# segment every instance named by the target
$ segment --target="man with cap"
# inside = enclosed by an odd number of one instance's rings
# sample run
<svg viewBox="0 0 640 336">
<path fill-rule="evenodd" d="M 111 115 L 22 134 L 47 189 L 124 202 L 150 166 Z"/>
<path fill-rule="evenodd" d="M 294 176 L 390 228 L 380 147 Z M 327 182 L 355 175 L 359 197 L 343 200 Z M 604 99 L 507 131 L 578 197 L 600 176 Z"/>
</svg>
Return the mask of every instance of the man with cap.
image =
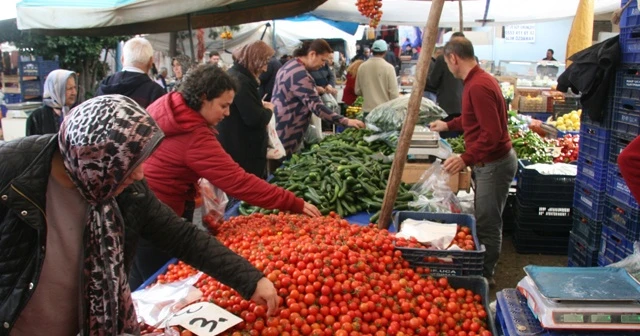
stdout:
<svg viewBox="0 0 640 336">
<path fill-rule="evenodd" d="M 355 89 L 356 94 L 363 97 L 363 105 L 362 109 L 365 114 L 371 112 L 376 106 L 399 97 L 399 92 L 396 74 L 394 67 L 386 61 L 384 57 L 388 48 L 387 43 L 383 40 L 376 40 L 371 48 L 373 52 L 373 57 L 363 63 L 358 70 L 356 78 Z"/>
</svg>

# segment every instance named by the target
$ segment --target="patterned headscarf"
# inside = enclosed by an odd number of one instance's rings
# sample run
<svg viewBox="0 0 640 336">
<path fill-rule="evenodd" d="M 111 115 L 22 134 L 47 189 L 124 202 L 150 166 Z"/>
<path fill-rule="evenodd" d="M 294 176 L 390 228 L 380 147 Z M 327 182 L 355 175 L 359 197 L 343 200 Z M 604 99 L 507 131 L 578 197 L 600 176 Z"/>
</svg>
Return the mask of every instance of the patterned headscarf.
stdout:
<svg viewBox="0 0 640 336">
<path fill-rule="evenodd" d="M 235 62 L 241 65 L 257 78 L 261 73 L 261 68 L 268 63 L 270 59 L 275 53 L 274 49 L 263 41 L 259 40 L 243 46 L 233 51 L 233 58 Z"/>
<path fill-rule="evenodd" d="M 138 325 L 124 265 L 124 222 L 115 199 L 116 191 L 128 177 L 155 149 L 164 135 L 149 114 L 132 99 L 119 95 L 106 95 L 91 99 L 72 109 L 62 125 L 59 134 L 59 146 L 67 173 L 89 206 L 86 226 L 84 232 L 84 273 L 82 278 L 83 308 L 81 312 L 83 318 L 82 335 L 120 335 L 124 333 L 137 334 Z"/>
<path fill-rule="evenodd" d="M 66 104 L 66 90 L 68 78 L 70 77 L 77 78 L 74 72 L 67 70 L 54 70 L 48 74 L 44 84 L 43 104 L 52 108 L 62 110 L 62 117 L 65 117 L 69 113 L 69 108 Z"/>
</svg>

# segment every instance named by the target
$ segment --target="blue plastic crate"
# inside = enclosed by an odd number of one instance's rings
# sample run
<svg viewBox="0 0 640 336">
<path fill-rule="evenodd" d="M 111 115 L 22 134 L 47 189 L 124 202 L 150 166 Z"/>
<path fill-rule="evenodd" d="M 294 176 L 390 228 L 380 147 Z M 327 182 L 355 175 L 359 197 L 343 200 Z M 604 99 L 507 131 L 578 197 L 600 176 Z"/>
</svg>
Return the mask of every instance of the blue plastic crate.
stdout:
<svg viewBox="0 0 640 336">
<path fill-rule="evenodd" d="M 43 87 L 40 81 L 38 80 L 34 80 L 36 81 L 23 81 L 20 83 L 22 96 L 24 97 L 31 96 L 41 96 L 42 94 Z"/>
<path fill-rule="evenodd" d="M 604 214 L 604 210 L 606 199 L 605 191 L 596 189 L 591 185 L 578 180 L 576 182 L 573 203 L 574 208 L 578 210 L 587 217 L 596 221 L 602 221 Z"/>
<path fill-rule="evenodd" d="M 630 99 L 619 99 L 614 105 L 612 124 L 611 129 L 617 136 L 632 139 L 640 134 L 640 100 Z"/>
<path fill-rule="evenodd" d="M 620 172 L 617 164 L 610 164 L 610 167 L 608 171 L 607 183 L 606 194 L 628 205 L 632 208 L 638 208 L 639 206 L 635 198 L 632 194 Z"/>
<path fill-rule="evenodd" d="M 607 129 L 586 124 L 581 125 L 580 138 L 580 155 L 585 154 L 592 157 L 605 161 L 608 159 L 609 148 L 611 132 Z"/>
<path fill-rule="evenodd" d="M 606 186 L 606 179 L 609 166 L 607 159 L 598 159 L 581 152 L 578 158 L 578 169 L 577 173 L 583 181 L 587 182 L 590 185 L 596 190 L 604 191 Z"/>
<path fill-rule="evenodd" d="M 607 266 L 615 262 L 605 257 L 602 253 L 603 252 L 599 252 L 598 257 L 598 266 L 603 267 Z"/>
<path fill-rule="evenodd" d="M 589 246 L 580 236 L 575 234 L 576 233 L 571 232 L 569 237 L 568 260 L 569 266 L 578 267 L 587 267 L 596 266 L 598 257 L 599 247 Z"/>
<path fill-rule="evenodd" d="M 39 59 L 35 61 L 28 61 L 20 62 L 19 67 L 21 76 L 34 76 L 39 77 L 42 79 L 47 76 L 50 72 L 54 70 L 59 69 L 59 62 Z"/>
<path fill-rule="evenodd" d="M 614 90 L 614 100 L 625 99 L 633 99 L 640 100 L 640 65 L 636 64 L 624 65 L 619 66 L 616 75 L 616 82 Z"/>
<path fill-rule="evenodd" d="M 477 236 L 475 219 L 472 215 L 458 214 L 426 213 L 421 212 L 400 211 L 395 213 L 394 218 L 394 226 L 400 230 L 402 222 L 407 219 L 422 220 L 426 220 L 444 223 L 453 223 L 471 228 L 476 250 L 472 251 L 433 250 L 421 248 L 395 247 L 395 249 L 401 251 L 404 259 L 409 262 L 411 267 L 428 267 L 432 275 L 448 276 L 451 275 L 461 276 L 482 275 L 483 269 L 485 249 L 484 245 L 480 245 Z M 437 258 L 439 262 L 428 262 L 426 259 L 430 257 Z"/>
<path fill-rule="evenodd" d="M 620 30 L 619 39 L 621 47 L 621 63 L 634 64 L 640 63 L 640 27 L 628 27 L 626 28 L 621 28 Z"/>
<path fill-rule="evenodd" d="M 626 238 L 634 241 L 640 239 L 640 210 L 611 197 L 607 197 L 605 208 L 604 216 L 609 222 L 618 226 L 618 230 L 624 233 Z"/>
<path fill-rule="evenodd" d="M 557 136 L 557 138 L 562 138 L 566 135 L 577 135 L 581 133 L 578 131 L 558 131 Z"/>
<path fill-rule="evenodd" d="M 587 245 L 591 247 L 595 247 L 599 248 L 601 240 L 602 232 L 602 221 L 598 221 L 588 217 L 584 214 L 578 209 L 574 209 L 573 216 L 573 221 L 572 232 L 586 242 Z"/>
<path fill-rule="evenodd" d="M 22 102 L 22 95 L 19 94 L 15 94 L 7 93 L 5 94 L 4 95 L 4 100 L 6 104 L 13 104 Z"/>
<path fill-rule="evenodd" d="M 617 226 L 613 225 L 607 221 L 605 221 L 602 230 L 602 241 L 599 254 L 605 258 L 614 262 L 620 261 L 628 256 L 633 252 L 632 247 L 632 241 L 628 240 L 623 234 L 617 230 Z"/>
<path fill-rule="evenodd" d="M 610 142 L 609 159 L 609 163 L 613 164 L 617 164 L 617 160 L 619 155 L 622 151 L 631 141 L 631 140 L 620 137 L 619 138 L 616 134 L 612 134 Z"/>
<path fill-rule="evenodd" d="M 635 0 L 622 0 L 621 6 L 624 6 L 627 2 L 631 1 L 631 4 L 622 12 L 619 25 L 620 28 L 627 28 L 640 26 L 640 11 L 638 10 L 637 1 Z"/>
</svg>

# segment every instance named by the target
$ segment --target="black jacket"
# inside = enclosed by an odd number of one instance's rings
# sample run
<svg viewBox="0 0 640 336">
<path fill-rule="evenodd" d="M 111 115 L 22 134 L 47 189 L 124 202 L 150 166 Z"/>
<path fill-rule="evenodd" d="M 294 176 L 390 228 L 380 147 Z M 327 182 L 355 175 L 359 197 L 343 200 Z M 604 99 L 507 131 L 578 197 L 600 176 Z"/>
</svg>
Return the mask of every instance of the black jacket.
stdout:
<svg viewBox="0 0 640 336">
<path fill-rule="evenodd" d="M 463 85 L 463 81 L 455 78 L 448 68 L 442 54 L 436 58 L 435 63 L 432 63 L 433 70 L 430 70 L 429 73 L 426 86 L 425 91 L 435 92 L 437 95 L 437 104 L 449 115 L 460 115 L 461 111 Z"/>
<path fill-rule="evenodd" d="M 328 84 L 335 88 L 336 85 L 335 80 L 335 75 L 331 67 L 327 63 L 319 69 L 310 72 L 317 86 L 325 88 Z"/>
<path fill-rule="evenodd" d="M 17 318 L 38 285 L 38 279 L 46 253 L 46 228 L 45 211 L 46 190 L 50 173 L 53 153 L 58 150 L 57 134 L 21 138 L 13 141 L 0 143 L 0 336 L 8 335 Z M 235 289 L 245 298 L 252 296 L 257 282 L 264 275 L 244 259 L 234 253 L 208 234 L 180 218 L 168 207 L 159 201 L 148 188 L 146 180 L 132 184 L 116 198 L 125 222 L 125 245 L 124 254 L 125 270 L 129 271 L 139 237 L 154 242 L 156 246 Z"/>
<path fill-rule="evenodd" d="M 259 95 L 261 98 L 264 97 L 264 101 L 271 101 L 272 94 L 275 82 L 275 80 L 278 70 L 282 67 L 282 63 L 276 58 L 272 57 L 268 64 L 267 71 L 260 75 L 259 79 L 260 79 Z"/>
<path fill-rule="evenodd" d="M 38 135 L 56 133 L 59 131 L 61 121 L 61 117 L 57 115 L 51 107 L 44 105 L 43 106 L 33 111 L 29 116 L 26 123 L 26 136 L 33 135 Z"/>
<path fill-rule="evenodd" d="M 128 97 L 134 100 L 140 105 L 145 108 L 147 107 L 157 99 L 167 92 L 162 87 L 145 74 L 141 73 L 125 71 L 120 71 L 104 79 L 100 84 L 95 96 L 114 94 L 120 94 Z"/>
<path fill-rule="evenodd" d="M 611 82 L 615 80 L 615 72 L 620 59 L 620 55 L 619 36 L 616 36 L 576 53 L 568 59 L 573 62 L 558 78 L 557 90 L 567 92 L 569 88 L 575 93 L 580 93 L 582 94 L 580 99 L 583 111 L 588 114 L 591 119 L 595 121 L 603 121 L 607 109 L 605 105 L 610 91 Z"/>
<path fill-rule="evenodd" d="M 261 98 L 258 92 L 258 82 L 252 74 L 241 65 L 236 64 L 227 71 L 229 75 L 237 79 L 239 83 L 239 89 L 230 108 L 230 115 L 217 125 L 218 139 L 227 153 L 246 171 L 262 178 L 266 178 L 266 155 L 268 143 L 267 125 L 270 121 L 273 112 L 263 107 Z"/>
</svg>

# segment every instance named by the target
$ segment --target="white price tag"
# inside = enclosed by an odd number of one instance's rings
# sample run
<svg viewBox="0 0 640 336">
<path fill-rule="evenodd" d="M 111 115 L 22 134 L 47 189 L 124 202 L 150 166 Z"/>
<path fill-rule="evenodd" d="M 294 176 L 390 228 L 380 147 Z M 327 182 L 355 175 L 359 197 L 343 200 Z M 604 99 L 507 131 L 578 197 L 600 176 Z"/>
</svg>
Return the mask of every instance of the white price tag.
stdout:
<svg viewBox="0 0 640 336">
<path fill-rule="evenodd" d="M 168 326 L 180 326 L 200 336 L 212 336 L 217 335 L 234 326 L 243 320 L 218 306 L 212 303 L 206 302 L 200 302 L 187 306 L 168 320 Z"/>
</svg>

